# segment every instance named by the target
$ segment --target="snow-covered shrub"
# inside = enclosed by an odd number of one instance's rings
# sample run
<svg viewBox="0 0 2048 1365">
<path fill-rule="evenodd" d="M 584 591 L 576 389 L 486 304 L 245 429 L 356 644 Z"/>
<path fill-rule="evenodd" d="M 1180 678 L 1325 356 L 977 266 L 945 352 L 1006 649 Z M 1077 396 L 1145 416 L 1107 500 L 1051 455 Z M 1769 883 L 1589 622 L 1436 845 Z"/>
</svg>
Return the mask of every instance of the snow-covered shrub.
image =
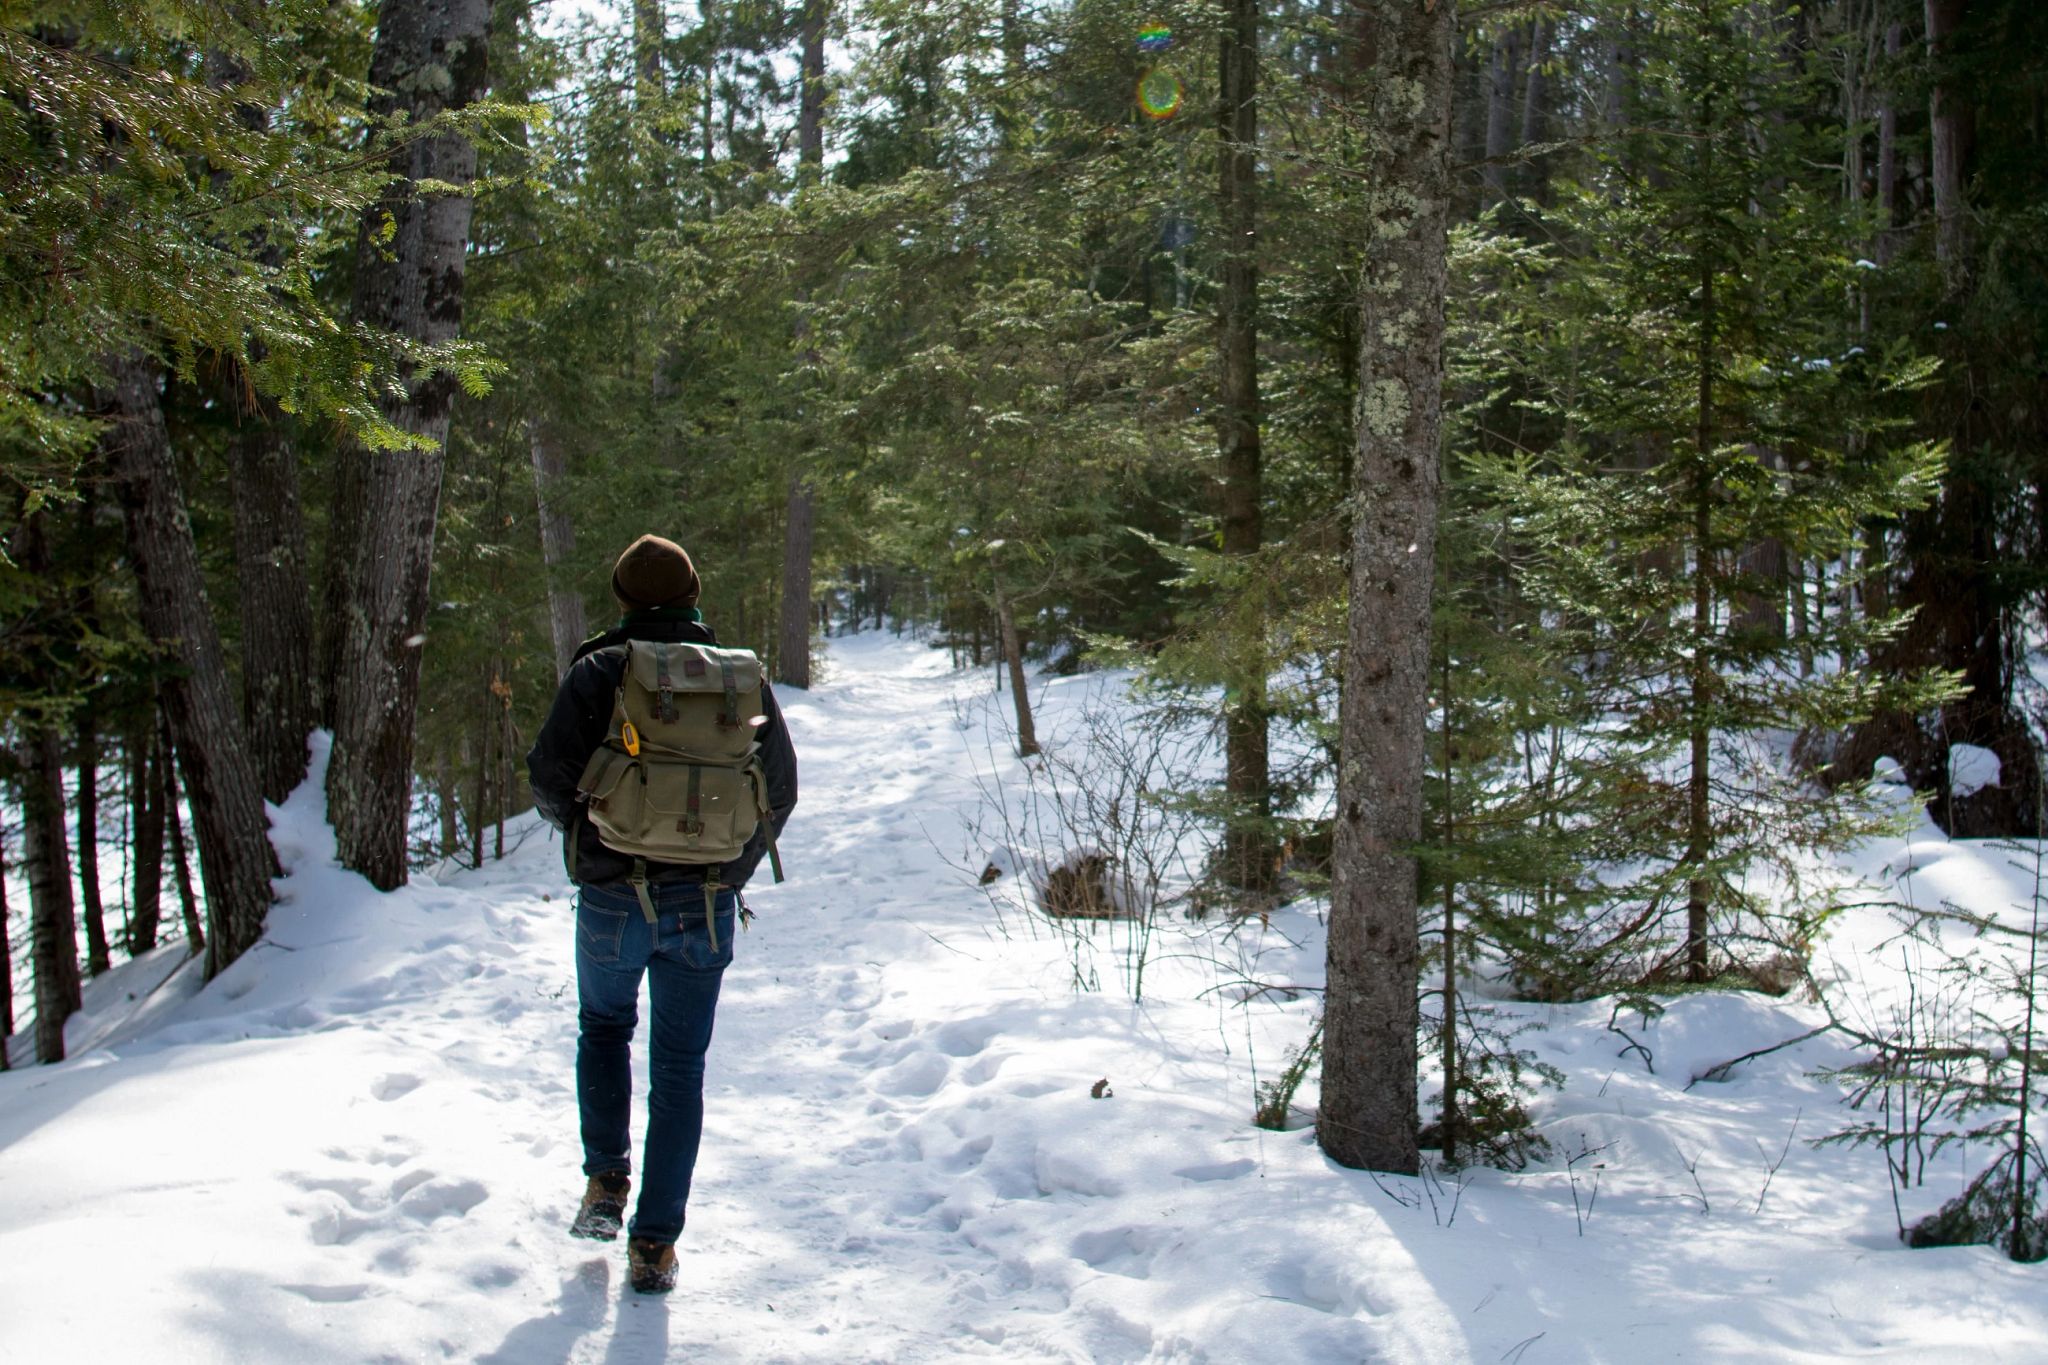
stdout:
<svg viewBox="0 0 2048 1365">
<path fill-rule="evenodd" d="M 2002 1246 L 2016 1261 L 2048 1259 L 2048 1210 L 2044 1210 L 2044 1155 L 2039 1133 L 2048 1105 L 2048 1081 L 2035 1054 L 2044 927 L 2046 852 L 2038 840 L 2004 845 L 2023 876 L 2024 899 L 1985 908 L 1944 900 L 1936 907 L 1908 911 L 1899 944 L 1903 983 L 1879 1020 L 1846 1018 L 1827 997 L 1834 1025 L 1866 1048 L 1865 1057 L 1832 1073 L 1850 1085 L 1847 1102 L 1859 1117 L 1823 1141 L 1877 1146 L 1886 1158 L 1901 1238 L 1914 1247 L 1983 1244 Z M 1994 1159 L 1936 1212 L 1907 1224 L 1899 1192 L 1924 1183 L 1929 1162 L 1948 1149 L 1981 1145 L 1991 1146 Z"/>
</svg>

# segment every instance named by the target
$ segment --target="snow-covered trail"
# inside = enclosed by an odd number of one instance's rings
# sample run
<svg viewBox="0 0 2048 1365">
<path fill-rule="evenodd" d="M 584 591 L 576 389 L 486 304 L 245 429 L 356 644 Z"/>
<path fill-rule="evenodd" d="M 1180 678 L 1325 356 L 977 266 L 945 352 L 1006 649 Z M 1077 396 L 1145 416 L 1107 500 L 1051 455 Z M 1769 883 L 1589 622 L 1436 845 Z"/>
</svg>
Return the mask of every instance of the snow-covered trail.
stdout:
<svg viewBox="0 0 2048 1365">
<path fill-rule="evenodd" d="M 1914 1359 L 1965 1342 L 1978 1360 L 2048 1360 L 2039 1274 L 1984 1251 L 1898 1252 L 1876 1159 L 1796 1148 L 1759 1213 L 1755 1138 L 1833 1103 L 1808 1070 L 1837 1056 L 1819 1042 L 1757 1063 L 1728 1085 L 1682 1091 L 1692 1069 L 1810 1027 L 1797 1008 L 1742 996 L 1685 999 L 1637 1033 L 1657 1050 L 1655 1076 L 1617 1056 L 1604 1004 L 1554 1008 L 1535 1045 L 1573 1078 L 1538 1114 L 1560 1149 L 1613 1141 L 1596 1220 L 1579 1230 L 1564 1161 L 1519 1176 L 1480 1172 L 1433 1210 L 1421 1185 L 1332 1168 L 1306 1133 L 1251 1128 L 1252 1083 L 1305 1034 L 1315 1001 L 1217 990 L 1253 965 L 1265 981 L 1320 981 L 1321 933 L 1311 905 L 1276 914 L 1271 925 L 1179 927 L 1153 946 L 1145 1001 L 1072 990 L 1076 946 L 1025 915 L 1000 920 L 958 867 L 981 772 L 1008 765 L 984 687 L 917 643 L 874 635 L 832 641 L 831 678 L 809 694 L 781 694 L 799 749 L 804 796 L 784 846 L 791 882 L 748 892 L 759 917 L 727 974 L 707 1080 L 707 1124 L 676 1294 L 662 1301 L 627 1291 L 622 1246 L 573 1241 L 563 1231 L 581 1183 L 573 1097 L 574 999 L 570 901 L 552 834 L 527 820 L 507 860 L 381 896 L 336 867 L 313 781 L 277 815 L 275 838 L 292 873 L 263 945 L 202 992 L 187 969 L 153 992 L 178 949 L 102 977 L 74 1036 L 100 1044 L 66 1064 L 0 1076 L 0 1362 L 727 1361 L 1553 1361 Z M 1057 738 L 1101 680 L 1042 680 L 1042 730 Z"/>
<path fill-rule="evenodd" d="M 278 818 L 279 851 L 294 869 L 264 945 L 202 994 L 183 971 L 129 1023 L 75 1027 L 113 1040 L 61 1067 L 4 1078 L 0 1115 L 0 1359 L 651 1361 L 663 1359 L 802 1360 L 1241 1358 L 1259 1352 L 1287 1312 L 1308 1317 L 1280 1335 L 1351 1359 L 1385 1345 L 1402 1358 L 1459 1358 L 1461 1337 L 1393 1237 L 1370 1237 L 1376 1214 L 1348 1210 L 1344 1253 L 1311 1235 L 1332 1209 L 1272 1210 L 1295 1252 L 1268 1267 L 1271 1283 L 1148 1283 L 1147 1268 L 1166 1247 L 1202 1243 L 1204 1190 L 1258 1180 L 1274 1145 L 1302 1153 L 1307 1135 L 1248 1130 L 1212 1045 L 1188 1047 L 1125 999 L 1071 994 L 1066 953 L 1053 938 L 1013 944 L 990 929 L 988 904 L 947 861 L 989 740 L 957 714 L 943 655 L 883 636 L 835 642 L 837 684 L 784 698 L 800 748 L 803 800 L 784 847 L 792 881 L 748 893 L 759 915 L 726 979 L 707 1083 L 707 1125 L 677 1294 L 665 1302 L 625 1291 L 621 1247 L 571 1241 L 561 1231 L 580 1185 L 572 1084 L 575 1027 L 569 899 L 552 834 L 528 822 L 506 862 L 379 897 L 336 868 L 311 781 Z M 1244 1248 L 1220 1246 L 1215 1274 Z M 1090 1097 L 1104 1075 L 1119 1093 Z"/>
</svg>

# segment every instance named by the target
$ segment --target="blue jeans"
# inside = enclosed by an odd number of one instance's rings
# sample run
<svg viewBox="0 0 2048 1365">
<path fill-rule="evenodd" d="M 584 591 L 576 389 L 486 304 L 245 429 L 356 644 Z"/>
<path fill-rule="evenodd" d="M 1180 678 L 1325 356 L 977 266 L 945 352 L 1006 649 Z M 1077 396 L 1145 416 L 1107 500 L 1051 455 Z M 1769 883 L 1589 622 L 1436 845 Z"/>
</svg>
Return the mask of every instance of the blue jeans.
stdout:
<svg viewBox="0 0 2048 1365">
<path fill-rule="evenodd" d="M 631 1050 L 641 976 L 647 974 L 652 1013 L 651 1069 L 646 1140 L 637 1206 L 628 1234 L 671 1244 L 679 1236 L 701 1138 L 703 1113 L 702 1082 L 723 969 L 732 962 L 737 892 L 723 889 L 716 898 L 717 948 L 712 947 L 701 885 L 676 883 L 649 887 L 658 919 L 650 925 L 631 886 L 584 886 L 579 889 L 575 922 L 580 1033 L 577 1052 L 577 1084 L 585 1175 L 630 1172 Z"/>
</svg>

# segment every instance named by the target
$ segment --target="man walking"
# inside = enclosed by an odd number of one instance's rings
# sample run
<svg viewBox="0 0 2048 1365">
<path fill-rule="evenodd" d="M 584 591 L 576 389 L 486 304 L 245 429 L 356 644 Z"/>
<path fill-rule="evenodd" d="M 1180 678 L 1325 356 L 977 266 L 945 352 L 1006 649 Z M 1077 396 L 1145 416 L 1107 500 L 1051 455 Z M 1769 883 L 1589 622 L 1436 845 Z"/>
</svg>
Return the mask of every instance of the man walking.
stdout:
<svg viewBox="0 0 2048 1365">
<path fill-rule="evenodd" d="M 732 960 L 740 891 L 766 854 L 781 880 L 775 841 L 797 801 L 797 769 L 790 738 L 758 660 L 746 650 L 720 648 L 697 608 L 701 581 L 688 555 L 675 542 L 645 534 L 617 560 L 611 586 L 625 613 L 616 627 L 582 644 L 527 759 L 532 790 L 543 817 L 564 833 L 565 861 L 577 892 L 575 937 L 580 1030 L 576 1076 L 587 1187 L 570 1232 L 609 1241 L 620 1232 L 630 1185 L 631 1047 L 643 974 L 651 1001 L 651 1078 L 639 1200 L 628 1230 L 631 1282 L 640 1293 L 665 1293 L 676 1284 L 676 1253 L 702 1130 L 704 1068 L 723 971 Z"/>
</svg>

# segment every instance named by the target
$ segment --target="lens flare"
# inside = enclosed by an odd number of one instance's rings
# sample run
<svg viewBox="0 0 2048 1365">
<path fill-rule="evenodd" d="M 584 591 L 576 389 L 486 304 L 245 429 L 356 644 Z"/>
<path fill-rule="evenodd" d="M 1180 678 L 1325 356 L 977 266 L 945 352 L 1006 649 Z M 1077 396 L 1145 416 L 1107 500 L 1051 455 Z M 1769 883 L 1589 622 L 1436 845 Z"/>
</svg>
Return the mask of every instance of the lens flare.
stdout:
<svg viewBox="0 0 2048 1365">
<path fill-rule="evenodd" d="M 1183 90 L 1180 80 L 1170 72 L 1160 69 L 1153 69 L 1140 78 L 1137 89 L 1137 99 L 1141 110 L 1149 119 L 1162 120 L 1175 116 L 1182 102 Z"/>
<path fill-rule="evenodd" d="M 1138 45 L 1141 50 L 1150 53 L 1162 52 L 1172 44 L 1172 34 L 1170 28 L 1162 25 L 1149 25 L 1139 31 Z"/>
</svg>

